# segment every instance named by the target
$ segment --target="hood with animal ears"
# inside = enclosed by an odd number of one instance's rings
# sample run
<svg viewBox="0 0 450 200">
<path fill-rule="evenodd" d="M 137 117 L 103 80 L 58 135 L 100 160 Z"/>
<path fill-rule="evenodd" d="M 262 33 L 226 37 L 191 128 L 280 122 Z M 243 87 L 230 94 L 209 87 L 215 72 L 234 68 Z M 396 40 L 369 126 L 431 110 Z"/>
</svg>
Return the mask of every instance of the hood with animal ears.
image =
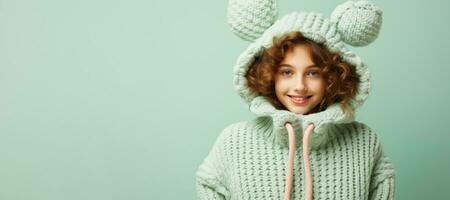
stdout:
<svg viewBox="0 0 450 200">
<path fill-rule="evenodd" d="M 360 85 L 348 105 L 356 111 L 368 97 L 370 90 L 370 80 L 371 76 L 368 67 L 359 56 L 347 49 L 346 45 L 357 46 L 365 46 L 373 42 L 378 36 L 382 22 L 382 10 L 370 1 L 362 0 L 349 0 L 336 7 L 328 19 L 321 14 L 313 12 L 293 12 L 278 19 L 277 0 L 229 0 L 227 14 L 228 22 L 233 33 L 251 43 L 238 58 L 233 71 L 233 82 L 235 89 L 241 98 L 248 104 L 251 112 L 270 121 L 273 128 L 273 139 L 282 146 L 286 147 L 288 144 L 287 131 L 285 126 L 286 122 L 290 122 L 296 133 L 302 133 L 308 124 L 314 124 L 315 128 L 311 137 L 311 148 L 317 148 L 326 143 L 332 136 L 327 129 L 329 125 L 354 122 L 354 114 L 345 114 L 337 102 L 323 111 L 306 115 L 296 114 L 286 110 L 277 110 L 265 97 L 258 95 L 252 95 L 245 76 L 255 58 L 272 45 L 272 39 L 294 31 L 299 31 L 306 37 L 318 43 L 324 44 L 329 50 L 340 54 L 343 60 L 353 65 L 360 77 Z M 302 135 L 296 135 L 297 144 L 301 144 Z"/>
</svg>

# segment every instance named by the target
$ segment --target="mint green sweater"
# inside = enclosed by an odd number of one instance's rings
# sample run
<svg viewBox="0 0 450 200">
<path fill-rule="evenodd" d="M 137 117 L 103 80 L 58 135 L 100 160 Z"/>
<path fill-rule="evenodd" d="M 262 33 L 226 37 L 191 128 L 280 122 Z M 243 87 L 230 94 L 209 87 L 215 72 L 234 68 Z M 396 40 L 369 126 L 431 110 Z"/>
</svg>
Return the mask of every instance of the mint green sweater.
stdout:
<svg viewBox="0 0 450 200">
<path fill-rule="evenodd" d="M 368 1 L 348 1 L 333 12 L 334 20 L 330 20 L 321 14 L 310 12 L 293 12 L 278 20 L 253 41 L 239 57 L 233 71 L 233 84 L 240 97 L 249 105 L 249 109 L 256 117 L 250 120 L 231 124 L 222 131 L 209 153 L 200 165 L 196 173 L 196 187 L 199 199 L 255 200 L 306 199 L 367 200 L 393 200 L 395 191 L 395 172 L 392 162 L 384 153 L 379 139 L 372 129 L 363 123 L 355 121 L 355 114 L 369 96 L 371 84 L 371 77 L 368 67 L 359 56 L 347 49 L 345 42 L 352 44 L 348 39 L 365 39 L 364 35 L 374 36 L 373 30 L 381 25 L 381 11 L 377 9 Z M 298 114 L 285 110 L 277 110 L 265 97 L 252 93 L 245 76 L 257 56 L 272 45 L 272 39 L 293 31 L 301 31 L 306 38 L 322 44 L 331 51 L 339 54 L 343 60 L 351 64 L 359 76 L 360 81 L 356 93 L 350 100 L 349 105 L 355 113 L 345 113 L 338 103 L 332 104 L 323 111 L 306 115 Z M 240 5 L 231 8 L 242 8 L 241 3 L 250 3 L 255 1 L 234 1 Z M 289 138 L 297 144 L 290 146 Z M 373 39 L 363 42 L 367 46 Z M 364 22 L 374 22 L 366 26 Z M 235 19 L 245 19 L 239 16 Z M 288 155 L 293 155 L 290 160 Z"/>
<path fill-rule="evenodd" d="M 258 199 L 283 200 L 284 187 L 286 174 L 286 165 L 288 157 L 288 149 L 277 143 L 287 139 L 273 132 L 271 117 L 260 117 L 248 122 L 241 122 L 233 124 L 224 129 L 216 141 L 211 151 L 197 171 L 197 191 L 199 199 Z M 313 149 L 310 153 L 311 165 L 313 180 L 313 199 L 337 199 L 342 200 L 365 199 L 394 199 L 394 170 L 392 164 L 383 152 L 378 137 L 366 124 L 355 122 L 339 125 L 329 127 L 329 142 L 318 149 Z M 302 147 L 297 147 L 295 167 L 292 199 L 304 199 L 305 194 L 304 187 L 304 170 L 301 155 Z"/>
</svg>

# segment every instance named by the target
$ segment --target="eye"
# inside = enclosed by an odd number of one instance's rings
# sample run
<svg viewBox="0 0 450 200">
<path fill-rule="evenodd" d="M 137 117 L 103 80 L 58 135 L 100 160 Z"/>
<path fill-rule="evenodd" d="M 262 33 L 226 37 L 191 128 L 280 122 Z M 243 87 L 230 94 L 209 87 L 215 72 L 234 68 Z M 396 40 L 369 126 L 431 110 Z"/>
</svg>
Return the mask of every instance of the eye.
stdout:
<svg viewBox="0 0 450 200">
<path fill-rule="evenodd" d="M 292 74 L 293 73 L 289 70 L 281 70 L 281 74 L 285 76 L 288 76 Z"/>
<path fill-rule="evenodd" d="M 310 71 L 306 74 L 313 76 L 315 76 L 319 75 L 319 72 L 314 70 L 315 71 Z"/>
</svg>

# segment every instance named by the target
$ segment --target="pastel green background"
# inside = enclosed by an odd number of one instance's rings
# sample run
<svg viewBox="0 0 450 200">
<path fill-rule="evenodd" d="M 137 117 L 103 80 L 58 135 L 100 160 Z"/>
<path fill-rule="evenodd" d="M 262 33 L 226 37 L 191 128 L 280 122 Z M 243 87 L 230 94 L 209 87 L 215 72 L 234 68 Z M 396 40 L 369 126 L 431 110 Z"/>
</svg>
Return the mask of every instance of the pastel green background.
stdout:
<svg viewBox="0 0 450 200">
<path fill-rule="evenodd" d="M 237 57 L 249 45 L 232 34 L 226 22 L 226 1 L 199 0 L 195 1 L 131 0 L 110 1 L 102 0 L 44 0 L 38 1 L 0 0 L 0 200 L 101 200 L 196 199 L 195 184 L 195 172 L 223 128 L 232 123 L 253 118 L 246 105 L 234 91 L 232 83 L 232 69 Z M 384 150 L 394 163 L 397 172 L 396 199 L 406 200 L 419 199 L 450 199 L 448 189 L 450 177 L 450 136 L 448 128 L 450 116 L 449 96 L 450 28 L 447 21 L 450 17 L 450 1 L 373 0 L 384 10 L 384 20 L 381 33 L 372 45 L 362 48 L 351 48 L 368 63 L 373 77 L 371 95 L 358 113 L 357 119 L 371 126 L 380 136 Z M 279 0 L 280 16 L 295 10 L 317 11 L 329 16 L 334 8 L 345 0 Z"/>
</svg>

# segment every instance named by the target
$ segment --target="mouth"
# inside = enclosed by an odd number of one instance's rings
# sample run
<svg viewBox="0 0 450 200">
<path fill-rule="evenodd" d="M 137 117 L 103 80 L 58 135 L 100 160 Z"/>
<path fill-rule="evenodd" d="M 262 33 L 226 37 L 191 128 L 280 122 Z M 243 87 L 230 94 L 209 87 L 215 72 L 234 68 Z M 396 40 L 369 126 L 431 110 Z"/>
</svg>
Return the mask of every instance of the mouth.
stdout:
<svg viewBox="0 0 450 200">
<path fill-rule="evenodd" d="M 294 104 L 301 105 L 305 105 L 308 101 L 312 95 L 308 96 L 295 96 L 287 95 L 291 100 Z"/>
</svg>

